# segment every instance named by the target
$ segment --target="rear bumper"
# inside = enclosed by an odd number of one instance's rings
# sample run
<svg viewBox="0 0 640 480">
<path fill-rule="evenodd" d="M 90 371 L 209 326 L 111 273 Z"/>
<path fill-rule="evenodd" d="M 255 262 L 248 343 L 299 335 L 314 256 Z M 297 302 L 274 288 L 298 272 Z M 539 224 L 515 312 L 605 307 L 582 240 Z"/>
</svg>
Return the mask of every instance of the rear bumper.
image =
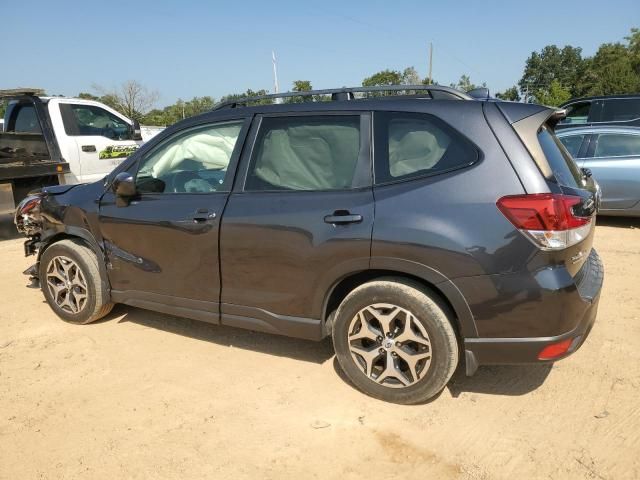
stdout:
<svg viewBox="0 0 640 480">
<path fill-rule="evenodd" d="M 540 337 L 504 338 L 469 338 L 464 340 L 466 368 L 467 375 L 472 375 L 480 365 L 546 363 L 557 361 L 570 355 L 580 348 L 589 334 L 597 316 L 598 305 L 604 276 L 604 269 L 598 254 L 593 250 L 585 267 L 584 275 L 576 283 L 578 298 L 572 297 L 572 301 L 580 302 L 582 308 L 566 310 L 572 312 L 581 311 L 581 317 L 574 320 L 575 327 L 568 331 L 559 335 Z M 571 339 L 570 345 L 565 353 L 550 360 L 542 360 L 538 358 L 544 347 Z"/>
</svg>

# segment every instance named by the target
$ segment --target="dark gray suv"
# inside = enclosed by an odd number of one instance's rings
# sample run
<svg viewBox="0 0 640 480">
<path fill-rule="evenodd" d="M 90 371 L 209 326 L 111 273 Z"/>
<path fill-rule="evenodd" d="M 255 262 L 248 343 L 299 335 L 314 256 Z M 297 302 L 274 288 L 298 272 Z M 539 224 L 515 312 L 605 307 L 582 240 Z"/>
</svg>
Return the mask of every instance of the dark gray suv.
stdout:
<svg viewBox="0 0 640 480">
<path fill-rule="evenodd" d="M 49 187 L 26 198 L 16 211 L 16 227 L 30 238 L 25 243 L 26 255 L 37 253 L 37 263 L 28 271 L 52 308 L 65 321 L 85 324 L 107 315 L 115 302 L 209 322 L 315 340 L 331 335 L 339 364 L 355 386 L 372 396 L 396 403 L 416 403 L 431 398 L 444 388 L 459 363 L 470 376 L 482 364 L 551 362 L 571 354 L 583 343 L 595 319 L 604 270 L 592 244 L 599 195 L 596 183 L 578 168 L 553 132 L 564 112 L 537 105 L 473 99 L 462 92 L 438 86 L 341 89 L 280 95 L 286 102 L 266 105 L 273 97 L 236 100 L 172 126 L 137 151 L 100 183 Z M 300 102 L 302 95 L 330 95 L 330 101 Z"/>
</svg>

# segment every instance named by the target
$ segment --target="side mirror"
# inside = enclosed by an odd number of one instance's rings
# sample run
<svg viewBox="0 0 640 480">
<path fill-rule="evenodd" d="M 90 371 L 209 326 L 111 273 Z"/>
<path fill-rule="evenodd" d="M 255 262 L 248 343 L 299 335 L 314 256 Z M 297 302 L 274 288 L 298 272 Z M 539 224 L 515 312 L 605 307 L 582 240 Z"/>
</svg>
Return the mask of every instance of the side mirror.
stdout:
<svg viewBox="0 0 640 480">
<path fill-rule="evenodd" d="M 141 129 L 140 124 L 137 120 L 133 120 L 132 130 L 133 128 L 132 139 L 135 141 L 141 141 L 142 139 Z"/>
<path fill-rule="evenodd" d="M 120 172 L 115 177 L 112 184 L 112 191 L 117 195 L 117 206 L 127 206 L 129 198 L 136 195 L 136 188 L 133 176 L 127 172 Z"/>
</svg>

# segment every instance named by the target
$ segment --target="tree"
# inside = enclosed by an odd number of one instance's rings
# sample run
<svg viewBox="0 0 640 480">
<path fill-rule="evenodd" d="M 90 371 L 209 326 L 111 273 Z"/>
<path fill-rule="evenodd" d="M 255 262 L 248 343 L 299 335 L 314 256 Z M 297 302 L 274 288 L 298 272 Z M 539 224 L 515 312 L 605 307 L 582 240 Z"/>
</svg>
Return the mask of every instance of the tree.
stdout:
<svg viewBox="0 0 640 480">
<path fill-rule="evenodd" d="M 293 82 L 292 92 L 305 92 L 313 90 L 311 82 L 308 80 L 297 80 Z M 310 99 L 310 96 L 296 96 L 294 97 L 289 97 L 287 100 L 288 103 L 301 103 Z"/>
<path fill-rule="evenodd" d="M 518 90 L 517 86 L 513 86 L 502 92 L 500 92 L 496 93 L 496 97 L 503 100 L 512 101 L 520 101 L 521 98 L 518 92 Z"/>
<path fill-rule="evenodd" d="M 399 85 L 403 83 L 403 76 L 401 72 L 394 70 L 387 69 L 376 73 L 369 77 L 365 78 L 362 82 L 362 86 L 366 87 L 373 86 L 382 86 Z"/>
<path fill-rule="evenodd" d="M 460 90 L 464 92 L 467 92 L 476 88 L 482 87 L 486 87 L 486 82 L 483 82 L 482 85 L 476 85 L 470 81 L 470 76 L 463 74 L 457 83 L 450 83 L 450 87 Z"/>
<path fill-rule="evenodd" d="M 591 80 L 586 93 L 592 95 L 605 95 L 631 93 L 635 93 L 640 91 L 640 74 L 632 48 L 619 43 L 612 44 L 608 43 L 601 46 L 589 63 L 588 79 Z M 637 47 L 633 45 L 634 50 Z"/>
<path fill-rule="evenodd" d="M 566 46 L 561 49 L 555 45 L 547 45 L 539 52 L 532 52 L 531 56 L 526 60 L 524 73 L 518 84 L 521 91 L 533 96 L 537 99 L 549 95 L 552 82 L 556 80 L 565 88 L 569 90 L 571 96 L 580 96 L 584 93 L 586 88 L 584 80 L 586 65 L 582 57 L 582 48 Z"/>
<path fill-rule="evenodd" d="M 423 83 L 418 73 L 414 67 L 410 66 L 405 69 L 402 74 L 402 79 L 401 83 L 407 85 L 417 85 Z"/>
<path fill-rule="evenodd" d="M 542 90 L 538 91 L 536 98 L 537 102 L 543 105 L 554 106 L 558 106 L 571 98 L 571 94 L 569 90 L 562 85 L 557 79 L 553 79 L 547 91 Z"/>
<path fill-rule="evenodd" d="M 128 117 L 134 119 L 139 120 L 152 109 L 159 97 L 158 91 L 151 91 L 145 86 L 134 80 L 126 81 L 116 89 L 108 90 L 98 85 L 94 85 L 93 89 L 102 94 L 101 101 L 116 109 Z"/>
<path fill-rule="evenodd" d="M 267 95 L 269 93 L 266 89 L 262 89 L 255 91 L 251 90 L 253 89 L 248 89 L 246 92 L 237 94 L 229 94 L 222 97 L 219 101 L 223 102 L 231 100 L 235 100 L 243 98 Z M 271 104 L 274 102 L 270 99 L 266 99 L 253 102 L 251 103 L 255 104 Z"/>
</svg>

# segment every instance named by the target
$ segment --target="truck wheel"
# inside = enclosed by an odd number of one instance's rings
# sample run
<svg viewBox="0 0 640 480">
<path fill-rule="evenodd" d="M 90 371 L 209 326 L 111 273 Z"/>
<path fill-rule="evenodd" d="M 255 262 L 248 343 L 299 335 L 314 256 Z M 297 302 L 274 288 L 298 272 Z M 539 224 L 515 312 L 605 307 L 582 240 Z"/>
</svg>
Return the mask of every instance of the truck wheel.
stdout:
<svg viewBox="0 0 640 480">
<path fill-rule="evenodd" d="M 52 309 L 58 316 L 69 323 L 80 324 L 87 324 L 99 319 L 109 313 L 114 305 L 109 302 L 108 292 L 103 286 L 98 265 L 98 260 L 94 252 L 79 241 L 65 239 L 53 244 L 46 249 L 40 258 L 39 276 L 45 298 Z"/>
<path fill-rule="evenodd" d="M 435 295 L 416 282 L 400 278 L 382 278 L 357 287 L 343 300 L 336 313 L 333 329 L 333 341 L 338 361 L 344 372 L 354 385 L 368 395 L 385 401 L 402 404 L 414 404 L 428 400 L 440 392 L 450 379 L 458 363 L 458 345 L 456 335 L 444 306 Z"/>
</svg>

